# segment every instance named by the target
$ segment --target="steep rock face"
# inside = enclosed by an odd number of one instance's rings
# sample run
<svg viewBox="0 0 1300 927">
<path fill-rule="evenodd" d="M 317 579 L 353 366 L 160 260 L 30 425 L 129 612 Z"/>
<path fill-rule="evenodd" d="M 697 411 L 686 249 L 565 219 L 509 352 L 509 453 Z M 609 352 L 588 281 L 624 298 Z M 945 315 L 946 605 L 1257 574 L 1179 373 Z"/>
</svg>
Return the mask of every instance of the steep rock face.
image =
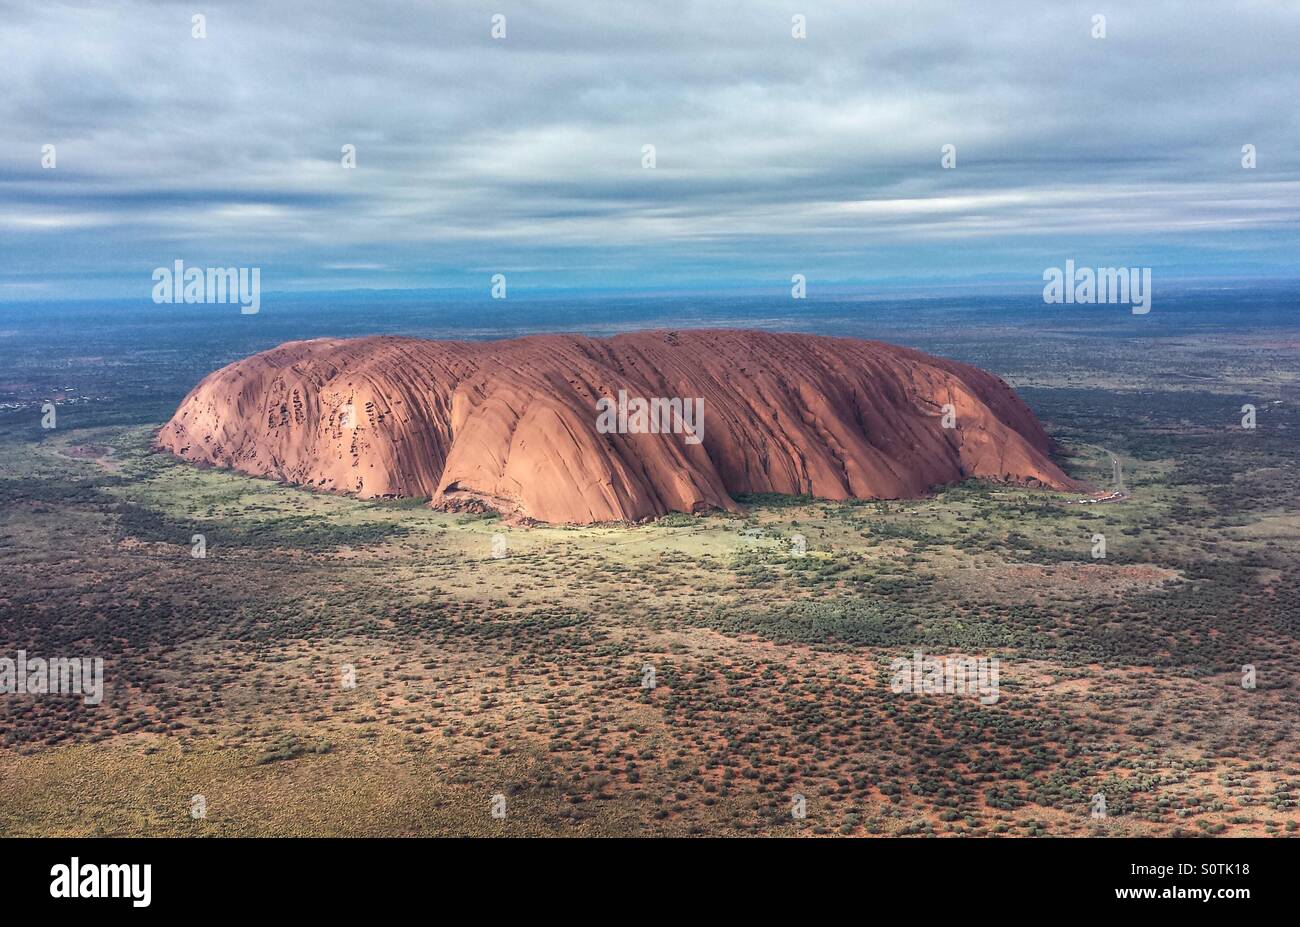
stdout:
<svg viewBox="0 0 1300 927">
<path fill-rule="evenodd" d="M 738 510 L 733 493 L 776 492 L 832 499 L 914 497 L 937 485 L 974 477 L 1077 490 L 1049 457 L 1053 445 L 1030 411 L 1001 379 L 973 367 L 878 342 L 728 329 L 638 332 L 605 339 L 553 334 L 496 342 L 443 342 L 394 337 L 291 342 L 216 370 L 195 388 L 156 437 L 158 446 L 184 459 L 366 497 L 425 496 L 442 508 L 489 507 L 511 517 L 557 523 L 639 520 L 675 511 Z M 690 433 L 601 433 L 597 403 L 623 390 L 628 397 L 703 399 L 702 441 L 692 441 Z M 956 426 L 942 428 L 943 405 L 954 406 Z"/>
</svg>

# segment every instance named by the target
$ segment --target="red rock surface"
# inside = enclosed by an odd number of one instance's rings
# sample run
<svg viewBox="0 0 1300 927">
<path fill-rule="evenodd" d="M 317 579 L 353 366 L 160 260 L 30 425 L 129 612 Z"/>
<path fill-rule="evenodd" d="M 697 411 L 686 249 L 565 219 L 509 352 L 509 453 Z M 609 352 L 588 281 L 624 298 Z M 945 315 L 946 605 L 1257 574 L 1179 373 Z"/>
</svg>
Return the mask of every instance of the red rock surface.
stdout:
<svg viewBox="0 0 1300 927">
<path fill-rule="evenodd" d="M 935 486 L 974 477 L 1064 489 L 1081 489 L 1051 461 L 1052 441 L 1005 381 L 973 367 L 878 342 L 733 329 L 638 332 L 601 340 L 572 335 L 543 335 L 503 341 L 455 342 L 389 337 L 291 342 L 214 371 L 194 389 L 156 438 L 158 446 L 187 460 L 365 497 L 428 496 L 441 508 L 490 507 L 512 518 L 564 523 L 641 520 L 674 511 L 738 510 L 732 494 L 762 492 L 807 494 L 827 499 L 916 497 Z M 596 402 L 623 389 L 632 397 L 704 398 L 704 442 L 691 445 L 682 434 L 599 434 Z M 942 405 L 955 406 L 956 428 L 941 427 Z"/>
</svg>

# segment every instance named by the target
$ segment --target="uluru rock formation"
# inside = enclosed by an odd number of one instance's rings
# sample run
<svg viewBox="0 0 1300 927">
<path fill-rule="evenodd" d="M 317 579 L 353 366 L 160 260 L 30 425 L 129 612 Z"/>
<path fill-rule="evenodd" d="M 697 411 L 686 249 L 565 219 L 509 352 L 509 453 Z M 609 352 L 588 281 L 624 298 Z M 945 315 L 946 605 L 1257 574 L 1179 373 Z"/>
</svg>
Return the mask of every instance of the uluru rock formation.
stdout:
<svg viewBox="0 0 1300 927">
<path fill-rule="evenodd" d="M 489 508 L 511 518 L 556 523 L 637 521 L 674 511 L 739 510 L 732 494 L 766 492 L 810 495 L 831 500 L 915 497 L 936 486 L 974 477 L 1061 489 L 1081 489 L 1050 460 L 1054 444 L 1006 382 L 980 369 L 879 342 L 741 330 L 681 330 L 632 333 L 603 339 L 558 334 L 485 342 L 433 341 L 387 336 L 290 342 L 229 365 L 204 378 L 159 433 L 156 445 L 184 459 L 364 497 L 428 497 L 440 509 Z M 598 426 L 600 400 L 616 400 L 622 390 L 634 410 L 627 431 L 638 430 L 634 399 L 684 399 L 664 423 L 666 433 L 609 433 L 610 415 Z M 688 413 L 702 399 L 702 430 L 694 432 Z M 943 405 L 955 410 L 955 427 L 943 428 Z"/>
</svg>

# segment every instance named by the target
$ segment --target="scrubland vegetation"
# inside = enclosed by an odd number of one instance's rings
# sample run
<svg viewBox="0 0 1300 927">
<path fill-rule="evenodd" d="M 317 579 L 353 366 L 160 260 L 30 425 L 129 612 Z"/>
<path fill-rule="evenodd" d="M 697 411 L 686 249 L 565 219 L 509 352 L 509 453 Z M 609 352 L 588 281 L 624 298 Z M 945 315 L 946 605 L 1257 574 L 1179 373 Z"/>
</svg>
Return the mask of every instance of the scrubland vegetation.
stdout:
<svg viewBox="0 0 1300 927">
<path fill-rule="evenodd" d="M 832 503 L 806 498 L 744 497 L 745 515 L 670 516 L 650 525 L 525 529 L 490 518 L 442 514 L 415 502 L 364 502 L 187 466 L 148 451 L 148 426 L 73 428 L 0 444 L 0 654 L 103 656 L 108 692 L 98 707 L 67 696 L 0 696 L 0 834 L 764 834 L 881 835 L 1294 834 L 1300 820 L 1300 591 L 1300 467 L 1296 403 L 1268 404 L 1251 433 L 1237 426 L 1240 396 L 1196 391 L 1137 392 L 1056 386 L 1024 390 L 1066 449 L 1072 474 L 1106 485 L 1109 450 L 1121 457 L 1132 499 L 1111 505 L 1069 506 L 1065 495 L 968 482 L 915 501 Z M 891 691 L 890 661 L 916 652 L 998 657 L 1002 688 L 998 702 Z M 205 796 L 206 818 L 191 817 L 191 796 Z M 1096 794 L 1106 795 L 1106 818 L 1090 814 Z M 206 557 L 192 557 L 193 534 L 205 536 Z M 492 816 L 494 796 L 505 796 L 505 819 Z M 1255 667 L 1255 688 L 1242 688 L 1244 666 Z M 1093 557 L 1096 534 L 1106 538 L 1106 558 Z"/>
</svg>

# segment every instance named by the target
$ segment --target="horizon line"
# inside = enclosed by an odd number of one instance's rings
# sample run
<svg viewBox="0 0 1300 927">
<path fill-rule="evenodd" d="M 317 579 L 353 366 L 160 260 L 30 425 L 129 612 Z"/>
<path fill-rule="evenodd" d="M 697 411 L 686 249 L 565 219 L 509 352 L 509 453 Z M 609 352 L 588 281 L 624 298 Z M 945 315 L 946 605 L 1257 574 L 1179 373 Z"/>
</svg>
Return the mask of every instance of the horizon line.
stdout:
<svg viewBox="0 0 1300 927">
<path fill-rule="evenodd" d="M 481 285 L 431 286 L 349 286 L 330 288 L 266 289 L 262 297 L 301 299 L 316 296 L 363 295 L 381 298 L 399 298 L 404 295 L 442 295 L 509 303 L 510 299 L 559 297 L 642 296 L 649 298 L 731 296 L 789 296 L 789 281 L 765 284 L 730 281 L 673 285 L 612 285 L 608 286 L 537 284 L 511 284 L 508 298 L 492 299 L 487 281 Z M 819 294 L 840 297 L 855 295 L 865 298 L 950 295 L 959 290 L 980 290 L 982 295 L 1017 297 L 1042 291 L 1042 281 L 1022 279 L 934 278 L 913 280 L 875 281 L 838 280 L 821 283 L 809 279 L 807 295 L 796 301 L 817 302 Z M 97 296 L 39 295 L 39 284 L 0 283 L 0 305 L 35 303 L 122 303 L 151 301 L 148 287 L 138 296 L 107 295 Z M 1293 276 L 1259 275 L 1161 275 L 1160 280 L 1184 290 L 1213 285 L 1230 285 L 1235 288 L 1300 286 L 1300 272 Z M 16 292 L 6 295 L 6 288 Z"/>
</svg>

